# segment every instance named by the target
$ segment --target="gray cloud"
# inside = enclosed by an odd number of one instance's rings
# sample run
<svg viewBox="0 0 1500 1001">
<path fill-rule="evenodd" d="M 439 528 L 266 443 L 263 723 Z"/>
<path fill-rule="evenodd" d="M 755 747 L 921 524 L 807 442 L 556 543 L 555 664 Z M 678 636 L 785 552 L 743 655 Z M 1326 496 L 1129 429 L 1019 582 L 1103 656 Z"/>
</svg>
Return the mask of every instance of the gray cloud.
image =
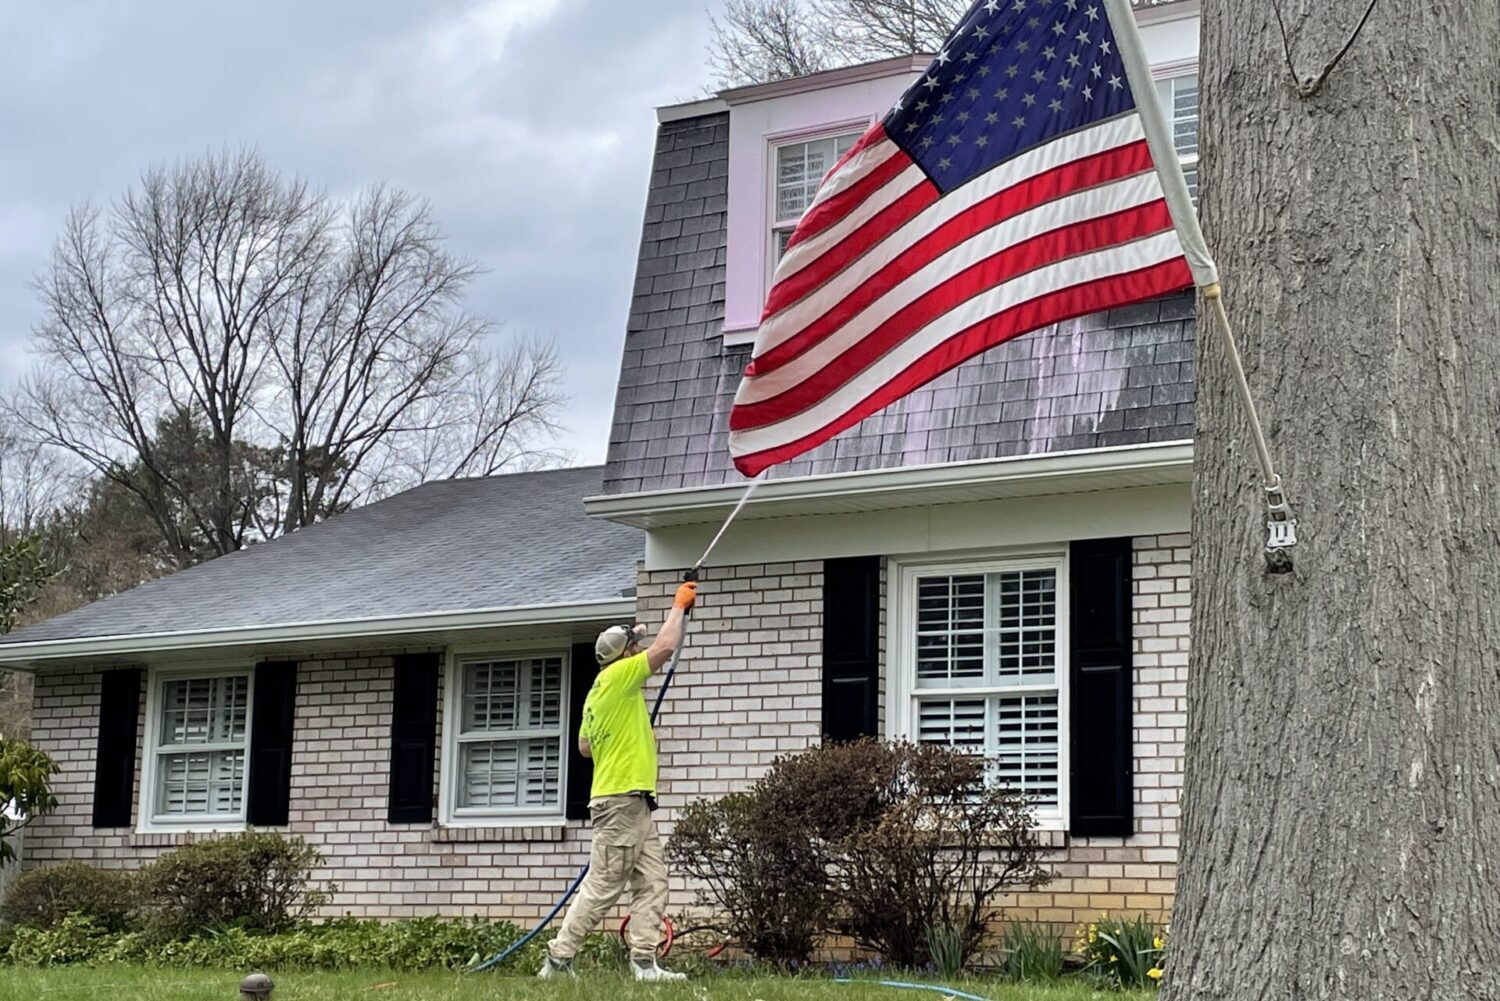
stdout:
<svg viewBox="0 0 1500 1001">
<path fill-rule="evenodd" d="M 68 206 L 85 198 L 106 202 L 127 188 L 146 166 L 226 146 L 255 145 L 274 166 L 342 195 L 384 180 L 429 198 L 454 247 L 488 269 L 469 297 L 472 308 L 513 330 L 549 334 L 558 340 L 567 369 L 567 445 L 584 461 L 602 460 L 654 139 L 654 106 L 693 97 L 704 90 L 707 26 L 703 0 L 456 0 L 231 4 L 177 0 L 62 4 L 0 4 L 0 382 L 7 382 L 30 363 L 23 346 L 38 309 L 26 283 L 42 267 Z"/>
</svg>

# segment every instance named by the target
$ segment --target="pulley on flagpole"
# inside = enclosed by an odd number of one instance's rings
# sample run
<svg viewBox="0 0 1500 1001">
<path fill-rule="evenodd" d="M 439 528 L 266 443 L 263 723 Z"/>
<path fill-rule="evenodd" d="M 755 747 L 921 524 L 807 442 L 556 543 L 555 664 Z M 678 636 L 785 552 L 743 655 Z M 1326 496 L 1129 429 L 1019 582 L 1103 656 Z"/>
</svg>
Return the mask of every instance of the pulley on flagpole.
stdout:
<svg viewBox="0 0 1500 1001">
<path fill-rule="evenodd" d="M 1235 338 L 1222 301 L 1222 288 L 1218 282 L 1213 282 L 1202 289 L 1220 332 L 1251 431 L 1263 479 L 1267 511 L 1267 538 L 1265 550 L 1268 572 L 1284 573 L 1292 571 L 1292 549 L 1296 544 L 1296 521 L 1286 498 L 1281 477 L 1275 470 L 1251 391 L 1246 378 Z"/>
</svg>

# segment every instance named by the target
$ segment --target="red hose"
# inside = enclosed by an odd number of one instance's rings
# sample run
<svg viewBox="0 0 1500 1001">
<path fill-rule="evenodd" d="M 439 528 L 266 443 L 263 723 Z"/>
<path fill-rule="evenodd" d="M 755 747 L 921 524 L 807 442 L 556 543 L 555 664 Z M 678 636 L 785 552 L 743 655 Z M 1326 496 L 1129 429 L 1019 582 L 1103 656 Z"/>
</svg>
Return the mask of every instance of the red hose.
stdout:
<svg viewBox="0 0 1500 1001">
<path fill-rule="evenodd" d="M 664 937 L 658 948 L 658 957 L 664 959 L 670 954 L 675 938 L 675 930 L 670 918 L 663 915 Z M 622 941 L 628 945 L 627 930 L 632 916 L 627 914 L 620 925 L 619 934 Z"/>
</svg>

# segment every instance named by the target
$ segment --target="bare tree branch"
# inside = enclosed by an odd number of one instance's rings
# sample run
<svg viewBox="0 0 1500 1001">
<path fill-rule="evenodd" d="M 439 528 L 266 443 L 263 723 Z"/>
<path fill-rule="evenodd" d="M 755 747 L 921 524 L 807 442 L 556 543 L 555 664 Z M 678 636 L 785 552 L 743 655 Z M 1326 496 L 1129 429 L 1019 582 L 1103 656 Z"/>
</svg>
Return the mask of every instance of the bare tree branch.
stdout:
<svg viewBox="0 0 1500 1001">
<path fill-rule="evenodd" d="M 895 56 L 937 52 L 948 35 L 970 6 L 968 0 L 809 0 L 819 39 L 833 61 L 841 66 Z"/>
<path fill-rule="evenodd" d="M 106 212 L 84 204 L 70 215 L 47 271 L 35 285 L 45 312 L 32 337 L 43 363 L 0 407 L 14 436 L 64 455 L 137 501 L 179 565 L 290 531 L 428 476 L 490 473 L 526 457 L 554 458 L 546 447 L 558 405 L 556 356 L 545 345 L 521 340 L 499 355 L 486 345 L 489 324 L 465 311 L 462 300 L 478 268 L 448 251 L 426 204 L 404 192 L 377 186 L 347 205 L 274 172 L 252 151 L 150 170 Z"/>
<path fill-rule="evenodd" d="M 709 63 L 721 88 L 800 76 L 826 68 L 829 62 L 812 17 L 798 0 L 727 0 L 722 17 L 710 15 L 711 38 Z"/>
<path fill-rule="evenodd" d="M 969 0 L 728 0 L 722 17 L 711 16 L 710 65 L 720 86 L 729 87 L 794 77 L 824 69 L 904 55 L 936 51 L 969 7 Z"/>
</svg>

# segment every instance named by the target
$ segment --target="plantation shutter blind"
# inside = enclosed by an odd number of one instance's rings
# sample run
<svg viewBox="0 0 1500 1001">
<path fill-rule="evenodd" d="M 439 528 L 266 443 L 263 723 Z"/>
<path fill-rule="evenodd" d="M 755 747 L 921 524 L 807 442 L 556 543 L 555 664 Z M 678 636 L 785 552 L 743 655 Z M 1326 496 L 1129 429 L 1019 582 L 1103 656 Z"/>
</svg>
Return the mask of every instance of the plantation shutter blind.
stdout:
<svg viewBox="0 0 1500 1001">
<path fill-rule="evenodd" d="M 992 775 L 1024 795 L 1040 810 L 1056 809 L 1060 801 L 1059 684 L 1057 657 L 1057 571 L 1055 566 L 924 574 L 916 581 L 916 736 L 919 742 L 943 744 L 982 755 L 989 761 Z"/>
<path fill-rule="evenodd" d="M 563 696 L 563 656 L 517 659 L 488 659 L 465 662 L 460 670 L 460 723 L 458 735 L 458 809 L 538 812 L 561 804 Z"/>
</svg>

